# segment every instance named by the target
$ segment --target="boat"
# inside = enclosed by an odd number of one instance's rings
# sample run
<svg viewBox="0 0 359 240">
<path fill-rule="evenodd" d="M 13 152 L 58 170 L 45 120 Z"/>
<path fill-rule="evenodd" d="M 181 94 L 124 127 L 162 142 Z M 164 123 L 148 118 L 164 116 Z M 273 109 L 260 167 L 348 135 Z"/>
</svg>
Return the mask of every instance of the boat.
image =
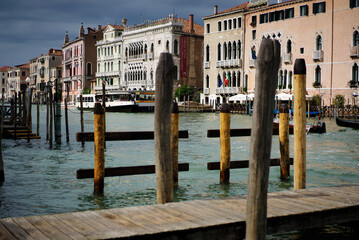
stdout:
<svg viewBox="0 0 359 240">
<path fill-rule="evenodd" d="M 326 126 L 325 122 L 319 121 L 318 120 L 317 124 L 311 124 L 307 123 L 306 126 L 306 133 L 326 133 Z M 279 120 L 277 117 L 273 122 L 273 128 L 279 128 Z M 289 128 L 293 128 L 294 126 L 294 125 L 293 121 L 290 121 L 289 124 Z"/>
<path fill-rule="evenodd" d="M 75 108 L 76 107 L 76 103 L 72 101 L 70 102 L 68 102 L 67 105 L 68 108 Z M 61 104 L 61 108 L 65 108 L 65 104 L 63 101 Z"/>
<path fill-rule="evenodd" d="M 106 111 L 109 112 L 132 112 L 135 106 L 135 102 L 131 94 L 127 92 L 112 92 L 110 93 L 106 93 L 105 97 L 106 101 Z M 102 102 L 103 97 L 101 93 L 97 93 L 99 94 L 83 94 L 83 109 L 86 110 L 93 110 L 96 102 Z M 78 95 L 77 98 L 76 106 L 79 110 L 81 108 L 80 103 L 80 95 Z"/>
<path fill-rule="evenodd" d="M 154 112 L 155 102 L 155 92 L 153 91 L 149 91 L 144 90 L 140 91 L 129 91 L 129 93 L 131 93 L 135 103 L 134 109 L 133 107 L 132 111 L 135 112 Z"/>
<path fill-rule="evenodd" d="M 213 111 L 213 110 L 212 106 L 205 104 L 200 103 L 192 101 L 187 101 L 185 102 L 178 102 L 178 106 L 179 112 L 209 112 Z"/>
<path fill-rule="evenodd" d="M 336 121 L 336 124 L 339 126 L 343 127 L 347 127 L 357 129 L 359 129 L 359 121 L 357 120 L 352 120 L 342 119 L 337 116 L 337 112 L 335 110 L 334 112 L 334 117 Z"/>
</svg>

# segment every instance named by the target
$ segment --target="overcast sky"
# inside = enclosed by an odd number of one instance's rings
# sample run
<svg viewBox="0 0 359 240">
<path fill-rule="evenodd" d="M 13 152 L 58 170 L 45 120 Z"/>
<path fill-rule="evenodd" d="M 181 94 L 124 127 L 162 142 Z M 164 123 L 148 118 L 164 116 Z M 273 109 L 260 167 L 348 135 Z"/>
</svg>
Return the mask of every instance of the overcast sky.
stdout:
<svg viewBox="0 0 359 240">
<path fill-rule="evenodd" d="M 66 31 L 68 31 L 71 40 L 78 36 L 79 27 L 83 21 L 85 30 L 89 27 L 95 28 L 98 25 L 116 24 L 121 25 L 123 17 L 128 19 L 127 25 L 139 24 L 146 20 L 154 20 L 166 17 L 170 14 L 175 13 L 179 17 L 183 17 L 188 19 L 188 14 L 194 14 L 194 19 L 196 23 L 203 25 L 202 16 L 212 15 L 214 5 L 218 5 L 218 11 L 230 8 L 246 2 L 245 0 L 146 0 L 131 0 L 127 1 L 121 0 L 0 0 L 0 29 L 2 29 L 0 36 L 0 67 L 7 65 L 12 66 L 18 65 L 29 62 L 29 60 L 42 54 L 46 54 L 50 48 L 61 49 Z"/>
</svg>

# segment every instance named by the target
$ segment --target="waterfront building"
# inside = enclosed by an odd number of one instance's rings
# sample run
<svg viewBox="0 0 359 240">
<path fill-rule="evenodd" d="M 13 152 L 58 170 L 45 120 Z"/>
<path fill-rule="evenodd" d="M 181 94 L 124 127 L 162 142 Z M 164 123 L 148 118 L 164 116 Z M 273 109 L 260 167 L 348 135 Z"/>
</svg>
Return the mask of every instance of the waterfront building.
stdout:
<svg viewBox="0 0 359 240">
<path fill-rule="evenodd" d="M 197 90 L 202 88 L 203 62 L 203 26 L 193 23 L 193 15 L 190 15 L 189 20 L 171 15 L 169 17 L 155 21 L 146 21 L 140 25 L 128 26 L 124 26 L 123 39 L 124 52 L 123 59 L 123 74 L 121 85 L 126 90 L 155 90 L 155 74 L 161 52 L 167 52 L 172 54 L 175 67 L 174 70 L 174 87 L 181 85 L 195 86 Z"/>
<path fill-rule="evenodd" d="M 8 98 L 12 98 L 14 96 L 15 92 L 18 92 L 22 90 L 25 90 L 27 86 L 26 79 L 26 78 L 30 76 L 30 63 L 25 63 L 27 64 L 18 65 L 14 67 L 8 69 L 8 81 L 9 87 L 8 94 Z"/>
<path fill-rule="evenodd" d="M 70 41 L 69 38 L 68 33 L 66 33 L 63 47 L 62 45 L 63 59 L 62 81 L 63 83 L 62 89 L 67 90 L 63 92 L 63 97 L 69 95 L 69 101 L 76 101 L 76 95 L 81 94 L 82 92 L 91 88 L 91 82 L 96 81 L 97 61 L 97 51 L 96 42 L 102 39 L 102 27 L 99 25 L 97 29 L 87 28 L 87 32 L 86 34 L 82 23 L 81 25 L 78 37 Z"/>
<path fill-rule="evenodd" d="M 33 97 L 40 98 L 42 103 L 46 97 L 45 92 L 46 90 L 45 85 L 49 84 L 54 85 L 55 79 L 57 79 L 60 83 L 62 75 L 61 75 L 62 69 L 58 69 L 56 73 L 51 70 L 62 64 L 62 50 L 50 49 L 47 54 L 42 54 L 36 58 L 30 59 L 30 80 L 31 80 L 30 84 L 35 90 L 33 93 Z"/>
<path fill-rule="evenodd" d="M 214 6 L 214 13 L 211 15 L 203 18 L 205 27 L 204 38 L 204 59 L 203 92 L 201 95 L 201 101 L 202 103 L 214 105 L 218 103 L 226 102 L 228 97 L 240 93 L 245 92 L 247 86 L 243 82 L 244 35 L 244 14 L 248 7 L 248 2 L 235 7 L 218 12 L 218 6 Z"/>
<path fill-rule="evenodd" d="M 105 87 L 106 90 L 121 90 L 120 86 L 122 77 L 123 55 L 123 38 L 122 36 L 124 28 L 123 26 L 113 25 L 107 25 L 103 31 L 103 39 L 96 42 L 97 52 L 97 66 L 96 79 L 93 83 L 92 89 L 96 91 L 102 91 L 102 80 L 106 80 Z"/>
<path fill-rule="evenodd" d="M 0 85 L 1 93 L 0 93 L 1 95 L 3 90 L 5 95 L 4 97 L 7 98 L 8 92 L 8 70 L 11 68 L 8 66 L 4 66 L 0 68 Z"/>
<path fill-rule="evenodd" d="M 293 67 L 296 58 L 305 58 L 307 70 L 306 81 L 307 93 L 312 96 L 319 94 L 328 106 L 338 93 L 346 99 L 352 99 L 352 94 L 358 86 L 358 77 L 359 13 L 359 0 L 291 0 L 269 5 L 267 1 L 250 1 L 243 13 L 244 50 L 242 85 L 249 92 L 253 92 L 255 88 L 255 70 L 256 52 L 263 38 L 277 39 L 281 45 L 281 61 L 278 76 L 278 93 L 282 92 L 291 93 L 293 84 Z M 226 93 L 222 94 L 216 93 L 219 102 L 226 101 L 231 94 Z M 233 34 L 222 31 L 222 41 L 229 41 Z M 216 76 L 211 73 L 209 77 L 211 88 L 217 84 Z M 219 21 L 221 17 L 220 13 L 210 16 L 211 22 Z M 203 102 L 210 94 L 203 94 L 202 98 Z M 205 33 L 205 41 L 211 35 Z M 203 82 L 206 83 L 206 72 L 205 74 Z M 204 18 L 206 24 L 210 19 Z"/>
</svg>

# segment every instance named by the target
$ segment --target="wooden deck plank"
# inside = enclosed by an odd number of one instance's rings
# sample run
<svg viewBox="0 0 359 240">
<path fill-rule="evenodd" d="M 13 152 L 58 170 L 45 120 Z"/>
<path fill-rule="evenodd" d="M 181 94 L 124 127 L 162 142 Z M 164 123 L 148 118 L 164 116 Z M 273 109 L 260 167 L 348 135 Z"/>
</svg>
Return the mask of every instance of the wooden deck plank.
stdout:
<svg viewBox="0 0 359 240">
<path fill-rule="evenodd" d="M 32 216 L 30 217 L 25 217 L 28 222 L 30 223 L 50 239 L 57 239 L 62 240 L 71 239 L 71 238 L 63 233 L 58 229 L 46 221 L 40 216 Z"/>
<path fill-rule="evenodd" d="M 69 226 L 59 219 L 54 216 L 56 215 L 45 215 L 40 217 L 42 217 L 42 218 L 54 227 L 58 229 L 62 232 L 64 233 L 72 239 L 79 239 L 84 240 L 89 239 Z"/>
<path fill-rule="evenodd" d="M 90 238 L 89 236 L 96 233 L 96 229 L 84 222 L 80 219 L 75 216 L 74 214 L 70 213 L 66 213 L 62 214 L 59 214 L 53 215 L 57 218 L 74 230 L 76 231 L 85 237 Z"/>
<path fill-rule="evenodd" d="M 4 218 L 6 219 L 1 219 L 1 223 L 10 231 L 12 235 L 19 239 L 33 240 L 34 238 L 31 237 L 26 231 L 21 228 L 21 226 L 17 225 L 17 224 L 13 219 L 9 218 Z"/>
<path fill-rule="evenodd" d="M 17 240 L 17 238 L 11 234 L 1 222 L 0 220 L 0 239 L 15 240 Z"/>
</svg>

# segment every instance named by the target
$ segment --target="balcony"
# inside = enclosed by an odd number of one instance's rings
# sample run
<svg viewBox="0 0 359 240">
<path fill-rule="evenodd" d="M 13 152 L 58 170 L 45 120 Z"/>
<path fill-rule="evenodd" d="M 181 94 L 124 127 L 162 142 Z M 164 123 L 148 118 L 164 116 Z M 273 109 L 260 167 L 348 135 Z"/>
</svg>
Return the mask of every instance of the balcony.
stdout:
<svg viewBox="0 0 359 240">
<path fill-rule="evenodd" d="M 312 56 L 313 56 L 313 60 L 316 61 L 323 61 L 323 57 L 324 53 L 322 50 L 314 50 Z"/>
<path fill-rule="evenodd" d="M 119 90 L 120 88 L 120 86 L 118 85 L 105 85 L 105 90 Z M 102 84 L 101 86 L 97 86 L 97 84 L 94 88 L 95 91 L 102 91 Z"/>
<path fill-rule="evenodd" d="M 207 69 L 211 68 L 210 67 L 210 62 L 205 62 L 204 64 L 204 68 Z"/>
<path fill-rule="evenodd" d="M 348 81 L 350 82 L 348 83 L 350 88 L 358 88 L 359 82 L 355 80 L 350 80 L 352 81 Z"/>
<path fill-rule="evenodd" d="M 155 59 L 154 58 L 154 53 L 149 53 L 148 55 L 148 59 L 151 60 Z"/>
<path fill-rule="evenodd" d="M 106 77 L 113 76 L 120 76 L 121 74 L 121 72 L 119 71 L 111 71 L 109 72 L 96 72 L 96 77 L 103 77 L 101 76 L 105 77 L 106 75 Z"/>
<path fill-rule="evenodd" d="M 222 62 L 221 61 L 217 61 L 216 63 L 216 67 L 219 68 L 222 66 Z"/>
<path fill-rule="evenodd" d="M 210 93 L 210 89 L 208 88 L 204 88 L 204 94 L 209 94 Z"/>
<path fill-rule="evenodd" d="M 292 54 L 290 53 L 286 53 L 288 54 L 284 54 L 283 59 L 284 63 L 287 64 L 292 64 Z"/>
<path fill-rule="evenodd" d="M 223 87 L 225 88 L 219 87 L 221 88 L 216 88 L 216 94 L 238 94 L 239 92 L 239 88 L 237 87 Z"/>
<path fill-rule="evenodd" d="M 359 57 L 359 46 L 354 46 L 350 48 L 350 57 L 355 58 Z"/>
<path fill-rule="evenodd" d="M 249 67 L 251 68 L 255 68 L 256 63 L 256 59 L 250 59 L 249 62 Z"/>
</svg>

